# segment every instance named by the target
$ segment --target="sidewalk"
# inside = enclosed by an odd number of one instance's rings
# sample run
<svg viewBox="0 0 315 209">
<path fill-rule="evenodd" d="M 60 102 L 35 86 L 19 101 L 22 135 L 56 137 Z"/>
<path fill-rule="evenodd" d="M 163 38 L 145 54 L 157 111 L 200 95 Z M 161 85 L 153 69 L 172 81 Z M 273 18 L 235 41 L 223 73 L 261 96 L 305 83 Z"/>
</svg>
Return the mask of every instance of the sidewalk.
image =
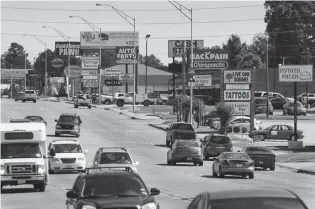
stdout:
<svg viewBox="0 0 315 209">
<path fill-rule="evenodd" d="M 302 173 L 306 174 L 315 175 L 315 162 L 302 162 L 298 163 L 276 163 L 280 168 L 284 168 L 289 169 L 297 173 Z"/>
</svg>

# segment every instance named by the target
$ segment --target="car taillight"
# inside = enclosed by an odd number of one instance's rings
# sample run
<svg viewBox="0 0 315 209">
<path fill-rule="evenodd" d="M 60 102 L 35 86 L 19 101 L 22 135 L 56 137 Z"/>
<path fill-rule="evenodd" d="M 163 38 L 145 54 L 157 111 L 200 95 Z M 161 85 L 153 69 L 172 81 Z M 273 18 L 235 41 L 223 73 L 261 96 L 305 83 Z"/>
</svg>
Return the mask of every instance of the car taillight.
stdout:
<svg viewBox="0 0 315 209">
<path fill-rule="evenodd" d="M 223 163 L 223 165 L 229 165 L 228 161 L 226 160 L 224 160 Z"/>
<path fill-rule="evenodd" d="M 251 160 L 249 166 L 254 166 L 254 162 L 252 161 Z"/>
</svg>

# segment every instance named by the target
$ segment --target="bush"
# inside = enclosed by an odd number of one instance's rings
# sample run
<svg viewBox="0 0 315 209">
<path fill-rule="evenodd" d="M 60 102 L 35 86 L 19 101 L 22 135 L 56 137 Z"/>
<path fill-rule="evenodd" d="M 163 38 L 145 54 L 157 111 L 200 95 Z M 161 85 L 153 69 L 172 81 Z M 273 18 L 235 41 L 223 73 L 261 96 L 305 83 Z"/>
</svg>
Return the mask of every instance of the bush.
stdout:
<svg viewBox="0 0 315 209">
<path fill-rule="evenodd" d="M 221 102 L 216 105 L 216 110 L 218 115 L 220 119 L 220 128 L 219 133 L 221 134 L 225 134 L 226 130 L 226 128 L 229 122 L 233 116 L 234 112 L 234 108 L 228 105 L 223 102 Z"/>
</svg>

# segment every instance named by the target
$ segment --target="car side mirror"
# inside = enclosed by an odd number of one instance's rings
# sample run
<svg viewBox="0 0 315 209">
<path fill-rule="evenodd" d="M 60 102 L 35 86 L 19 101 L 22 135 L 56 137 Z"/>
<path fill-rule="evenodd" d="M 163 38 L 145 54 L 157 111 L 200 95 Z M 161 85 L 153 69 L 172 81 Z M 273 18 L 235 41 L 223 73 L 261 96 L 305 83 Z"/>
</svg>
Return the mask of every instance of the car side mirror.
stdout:
<svg viewBox="0 0 315 209">
<path fill-rule="evenodd" d="M 54 121 L 57 122 L 58 122 L 56 118 Z"/>
<path fill-rule="evenodd" d="M 76 194 L 71 190 L 67 192 L 66 195 L 67 198 L 76 198 Z"/>
<path fill-rule="evenodd" d="M 169 129 L 167 126 L 166 130 L 168 131 Z"/>
<path fill-rule="evenodd" d="M 138 165 L 141 164 L 137 161 L 136 160 L 134 164 L 136 165 Z"/>
<path fill-rule="evenodd" d="M 150 191 L 150 195 L 152 196 L 159 195 L 160 194 L 160 190 L 159 190 L 156 188 L 151 188 Z"/>
<path fill-rule="evenodd" d="M 50 155 L 50 156 L 54 157 L 56 155 L 55 150 L 54 148 L 51 148 L 49 153 Z"/>
<path fill-rule="evenodd" d="M 89 152 L 88 151 L 88 150 L 84 150 L 84 154 Z"/>
</svg>

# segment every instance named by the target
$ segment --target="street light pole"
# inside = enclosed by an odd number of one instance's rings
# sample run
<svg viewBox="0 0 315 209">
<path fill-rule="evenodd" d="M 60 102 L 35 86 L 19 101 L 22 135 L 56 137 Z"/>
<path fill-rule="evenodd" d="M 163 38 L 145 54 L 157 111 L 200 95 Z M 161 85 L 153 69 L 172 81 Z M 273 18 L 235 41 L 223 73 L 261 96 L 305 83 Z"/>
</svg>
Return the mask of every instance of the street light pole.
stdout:
<svg viewBox="0 0 315 209">
<path fill-rule="evenodd" d="M 137 58 L 136 49 L 136 29 L 135 18 L 133 18 L 129 16 L 120 10 L 108 4 L 102 4 L 96 3 L 96 6 L 105 6 L 110 7 L 118 14 L 122 17 L 132 26 L 133 26 L 134 32 L 134 60 L 133 65 L 134 71 L 133 88 L 133 111 L 135 111 L 135 110 L 136 90 L 135 92 L 136 88 L 135 81 L 136 75 L 135 71 L 136 67 L 136 56 Z M 133 22 L 129 21 L 132 20 Z M 127 19 L 129 18 L 130 20 Z"/>
<path fill-rule="evenodd" d="M 148 33 L 145 37 L 146 43 L 146 57 L 145 61 L 146 65 L 146 72 L 145 87 L 145 94 L 147 94 L 147 86 L 148 84 L 147 79 L 148 73 L 147 69 L 148 61 L 148 39 L 149 39 L 151 35 L 149 34 Z"/>
</svg>

